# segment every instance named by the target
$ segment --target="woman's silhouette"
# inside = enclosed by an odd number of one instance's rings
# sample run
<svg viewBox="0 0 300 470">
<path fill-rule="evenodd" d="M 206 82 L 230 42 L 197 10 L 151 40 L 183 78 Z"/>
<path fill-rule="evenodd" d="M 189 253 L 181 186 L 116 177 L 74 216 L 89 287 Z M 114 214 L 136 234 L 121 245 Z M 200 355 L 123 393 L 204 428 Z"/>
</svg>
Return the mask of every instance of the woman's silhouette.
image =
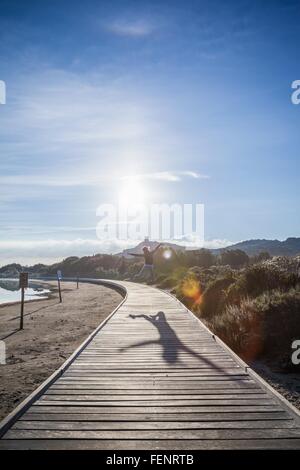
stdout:
<svg viewBox="0 0 300 470">
<path fill-rule="evenodd" d="M 178 337 L 172 327 L 168 323 L 164 312 L 160 311 L 154 315 L 148 315 L 142 314 L 136 315 L 130 314 L 129 317 L 133 319 L 139 318 L 143 318 L 148 321 L 157 328 L 160 336 L 159 340 L 148 340 L 132 344 L 132 345 L 119 349 L 120 352 L 133 348 L 145 346 L 153 344 L 157 344 L 163 346 L 163 351 L 162 356 L 165 361 L 170 364 L 174 364 L 175 362 L 179 362 L 178 355 L 180 351 L 183 351 L 198 359 L 208 365 L 217 369 L 221 369 L 214 363 L 194 351 L 183 343 Z"/>
</svg>

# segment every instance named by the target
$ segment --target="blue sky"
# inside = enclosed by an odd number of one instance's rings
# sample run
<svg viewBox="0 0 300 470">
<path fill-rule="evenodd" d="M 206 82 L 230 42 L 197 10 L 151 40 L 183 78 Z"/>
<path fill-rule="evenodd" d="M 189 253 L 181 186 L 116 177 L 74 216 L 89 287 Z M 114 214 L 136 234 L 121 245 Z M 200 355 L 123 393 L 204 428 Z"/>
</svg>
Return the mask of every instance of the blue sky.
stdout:
<svg viewBox="0 0 300 470">
<path fill-rule="evenodd" d="M 7 83 L 7 103 L 0 106 L 0 265 L 12 261 L 49 261 L 73 254 L 83 255 L 101 251 L 117 251 L 127 243 L 116 240 L 102 242 L 96 238 L 96 209 L 102 202 L 114 202 L 126 176 L 139 175 L 139 181 L 146 189 L 150 202 L 205 203 L 205 245 L 215 247 L 250 238 L 284 238 L 299 235 L 299 175 L 300 107 L 291 103 L 291 82 L 300 78 L 299 61 L 299 1 L 126 1 L 0 1 L 0 79 Z"/>
</svg>

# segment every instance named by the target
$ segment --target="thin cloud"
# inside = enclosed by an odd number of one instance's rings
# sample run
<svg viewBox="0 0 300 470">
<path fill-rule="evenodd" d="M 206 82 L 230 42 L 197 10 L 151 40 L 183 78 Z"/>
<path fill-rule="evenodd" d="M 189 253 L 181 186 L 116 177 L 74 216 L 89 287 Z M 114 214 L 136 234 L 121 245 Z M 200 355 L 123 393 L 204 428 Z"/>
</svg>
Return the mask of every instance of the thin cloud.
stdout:
<svg viewBox="0 0 300 470">
<path fill-rule="evenodd" d="M 119 19 L 112 22 L 106 26 L 106 29 L 112 33 L 120 36 L 139 37 L 147 36 L 153 33 L 154 29 L 153 25 L 146 21 L 141 19 L 133 21 L 123 19 Z"/>
<path fill-rule="evenodd" d="M 16 88 L 13 107 L 7 109 L 1 123 L 0 136 L 4 138 L 1 147 L 6 151 L 13 151 L 30 153 L 38 148 L 39 152 L 44 151 L 46 142 L 48 151 L 52 149 L 54 153 L 76 149 L 77 154 L 87 149 L 97 151 L 99 146 L 113 142 L 122 142 L 144 137 L 151 124 L 145 116 L 150 112 L 147 105 L 139 98 L 133 100 L 128 89 L 121 89 L 117 84 L 99 79 L 92 82 L 71 73 L 49 69 L 27 80 L 20 89 Z"/>
<path fill-rule="evenodd" d="M 85 177 L 75 176 L 52 176 L 42 175 L 18 175 L 0 176 L 0 184 L 3 184 L 19 186 L 46 186 L 53 187 L 84 186 L 95 185 L 105 180 L 105 178 L 89 176 Z"/>
<path fill-rule="evenodd" d="M 211 240 L 208 240 L 204 242 L 204 247 L 208 249 L 218 249 L 225 248 L 234 244 L 238 242 L 235 242 L 224 239 L 215 239 Z"/>
<path fill-rule="evenodd" d="M 181 181 L 184 177 L 188 177 L 196 179 L 206 179 L 210 176 L 190 171 L 165 171 L 163 172 L 148 173 L 115 178 L 107 176 L 83 175 L 74 176 L 70 175 L 56 176 L 37 174 L 39 175 L 6 175 L 0 176 L 0 184 L 20 186 L 45 186 L 54 187 L 91 186 L 98 185 L 104 182 L 135 179 L 136 180 L 159 180 L 169 182 L 176 182 Z"/>
<path fill-rule="evenodd" d="M 0 266 L 13 262 L 25 264 L 29 264 L 41 262 L 46 263 L 54 262 L 70 256 L 83 256 L 92 255 L 98 253 L 111 253 L 115 254 L 121 252 L 123 249 L 132 248 L 138 244 L 141 240 L 134 240 L 106 239 L 102 240 L 78 238 L 71 240 L 44 239 L 42 240 L 8 240 L 0 241 Z M 197 248 L 203 246 L 210 249 L 217 248 L 223 248 L 233 244 L 234 242 L 222 239 L 209 240 L 204 242 L 195 235 L 192 235 L 180 240 L 169 240 L 169 242 L 184 246 L 188 248 Z"/>
<path fill-rule="evenodd" d="M 64 239 L 60 240 L 54 239 L 32 240 L 10 240 L 0 241 L 0 266 L 13 262 L 17 262 L 23 264 L 30 264 L 39 262 L 44 263 L 56 262 L 70 256 L 86 256 L 98 253 L 117 253 L 126 248 L 131 248 L 136 245 L 139 241 L 129 240 L 127 241 L 115 239 L 105 240 L 90 239 L 76 238 L 78 239 L 68 240 Z"/>
<path fill-rule="evenodd" d="M 176 182 L 180 181 L 185 177 L 189 177 L 197 179 L 206 179 L 210 176 L 191 171 L 164 171 L 162 172 L 158 172 L 142 174 L 137 175 L 133 176 L 126 176 L 122 179 L 131 179 L 133 178 L 137 180 L 149 179 L 166 181 L 171 182 Z"/>
<path fill-rule="evenodd" d="M 197 233 L 192 233 L 184 236 L 179 240 L 173 240 L 174 243 L 184 246 L 188 249 L 199 248 L 199 247 L 209 249 L 218 249 L 225 248 L 238 242 L 233 242 L 226 239 L 218 239 L 204 240 L 197 235 Z M 172 242 L 172 240 L 169 241 Z"/>
</svg>

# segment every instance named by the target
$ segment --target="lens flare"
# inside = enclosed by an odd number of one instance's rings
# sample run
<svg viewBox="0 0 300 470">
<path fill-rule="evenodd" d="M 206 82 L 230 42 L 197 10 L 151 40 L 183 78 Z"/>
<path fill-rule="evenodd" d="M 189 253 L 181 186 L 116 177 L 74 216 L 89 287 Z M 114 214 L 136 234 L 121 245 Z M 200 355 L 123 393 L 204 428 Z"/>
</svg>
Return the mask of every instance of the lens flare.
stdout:
<svg viewBox="0 0 300 470">
<path fill-rule="evenodd" d="M 196 278 L 190 277 L 186 279 L 185 278 L 182 284 L 182 292 L 184 295 L 192 300 L 194 304 L 198 304 L 197 305 L 201 303 L 202 296 L 201 289 L 199 281 Z"/>
<path fill-rule="evenodd" d="M 163 251 L 163 257 L 167 260 L 171 258 L 172 256 L 172 251 L 169 249 L 167 249 Z"/>
</svg>

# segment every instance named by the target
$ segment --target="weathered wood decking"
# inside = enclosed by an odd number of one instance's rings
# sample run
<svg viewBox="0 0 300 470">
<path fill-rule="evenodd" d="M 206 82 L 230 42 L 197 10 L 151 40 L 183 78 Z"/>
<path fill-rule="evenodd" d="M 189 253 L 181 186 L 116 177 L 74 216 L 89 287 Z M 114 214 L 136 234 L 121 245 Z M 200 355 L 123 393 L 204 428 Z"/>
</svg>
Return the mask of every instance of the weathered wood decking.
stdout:
<svg viewBox="0 0 300 470">
<path fill-rule="evenodd" d="M 122 304 L 94 336 L 59 377 L 54 377 L 42 387 L 37 395 L 30 398 L 18 412 L 3 423 L 5 432 L 0 442 L 1 449 L 164 449 L 300 449 L 300 428 L 299 413 L 248 369 L 179 302 L 168 294 L 151 287 L 121 281 L 119 285 L 127 290 L 127 297 Z"/>
</svg>

